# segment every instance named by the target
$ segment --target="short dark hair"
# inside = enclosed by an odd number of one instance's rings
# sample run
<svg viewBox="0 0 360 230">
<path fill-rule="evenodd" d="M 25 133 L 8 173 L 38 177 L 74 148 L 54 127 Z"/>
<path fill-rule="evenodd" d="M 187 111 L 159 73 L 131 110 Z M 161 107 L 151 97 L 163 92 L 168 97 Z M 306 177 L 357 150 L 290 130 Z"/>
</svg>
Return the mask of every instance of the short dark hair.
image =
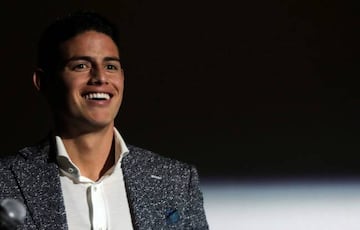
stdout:
<svg viewBox="0 0 360 230">
<path fill-rule="evenodd" d="M 80 10 L 68 14 L 62 17 L 58 18 L 46 28 L 39 40 L 38 47 L 37 66 L 47 72 L 57 71 L 60 59 L 59 47 L 63 43 L 81 33 L 92 30 L 106 34 L 113 40 L 119 50 L 120 50 L 119 37 L 117 27 L 105 18 L 96 12 Z"/>
</svg>

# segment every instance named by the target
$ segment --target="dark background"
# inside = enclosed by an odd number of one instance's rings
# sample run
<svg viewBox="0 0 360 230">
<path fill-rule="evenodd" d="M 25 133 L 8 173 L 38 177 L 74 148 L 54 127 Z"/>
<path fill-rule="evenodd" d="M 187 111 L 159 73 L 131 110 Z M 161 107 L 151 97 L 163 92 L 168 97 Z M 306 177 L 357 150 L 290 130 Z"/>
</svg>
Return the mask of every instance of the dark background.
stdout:
<svg viewBox="0 0 360 230">
<path fill-rule="evenodd" d="M 122 40 L 124 47 L 123 54 L 126 78 L 124 101 L 117 122 L 117 126 L 127 142 L 197 165 L 202 177 L 235 177 L 265 175 L 293 176 L 302 175 L 356 175 L 360 173 L 360 128 L 359 67 L 354 55 L 358 56 L 358 38 L 359 21 L 355 13 L 359 11 L 354 2 L 340 1 L 295 0 L 275 1 L 264 0 L 252 1 L 217 1 L 193 0 L 169 1 L 164 0 L 140 1 L 79 1 L 39 2 L 10 1 L 0 6 L 1 50 L 1 141 L 1 153 L 7 154 L 38 140 L 47 133 L 49 121 L 45 103 L 32 86 L 32 72 L 35 66 L 36 44 L 41 31 L 56 17 L 78 8 L 94 9 L 116 22 L 124 33 Z"/>
</svg>

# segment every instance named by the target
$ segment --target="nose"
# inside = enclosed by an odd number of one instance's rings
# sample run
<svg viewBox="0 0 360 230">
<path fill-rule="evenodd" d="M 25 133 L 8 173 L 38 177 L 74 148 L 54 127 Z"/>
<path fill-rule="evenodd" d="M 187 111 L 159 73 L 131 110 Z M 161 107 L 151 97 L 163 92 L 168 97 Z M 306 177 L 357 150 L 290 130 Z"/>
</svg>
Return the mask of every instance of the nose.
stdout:
<svg viewBox="0 0 360 230">
<path fill-rule="evenodd" d="M 108 84 L 108 80 L 106 74 L 104 70 L 100 68 L 92 68 L 90 72 L 91 77 L 90 80 L 90 84 L 97 85 Z"/>
</svg>

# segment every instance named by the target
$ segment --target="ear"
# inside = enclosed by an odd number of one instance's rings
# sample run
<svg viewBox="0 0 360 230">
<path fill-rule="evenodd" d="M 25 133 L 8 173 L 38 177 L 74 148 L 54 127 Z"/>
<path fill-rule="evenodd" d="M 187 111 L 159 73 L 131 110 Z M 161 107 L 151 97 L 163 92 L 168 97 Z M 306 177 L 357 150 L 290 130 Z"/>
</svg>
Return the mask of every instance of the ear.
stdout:
<svg viewBox="0 0 360 230">
<path fill-rule="evenodd" d="M 44 81 L 44 71 L 41 69 L 36 69 L 33 74 L 33 83 L 35 87 L 38 91 L 42 91 L 42 87 L 41 89 L 42 83 L 40 82 Z"/>
</svg>

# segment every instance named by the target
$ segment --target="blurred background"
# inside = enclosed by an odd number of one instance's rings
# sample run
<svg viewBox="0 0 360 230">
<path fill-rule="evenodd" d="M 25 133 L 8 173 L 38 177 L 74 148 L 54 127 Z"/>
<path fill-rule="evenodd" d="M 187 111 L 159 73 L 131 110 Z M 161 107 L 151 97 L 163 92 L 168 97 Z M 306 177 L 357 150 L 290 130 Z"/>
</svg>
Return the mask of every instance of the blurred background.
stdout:
<svg viewBox="0 0 360 230">
<path fill-rule="evenodd" d="M 2 90 L 2 154 L 9 154 L 40 139 L 48 133 L 49 121 L 45 101 L 38 95 L 32 85 L 32 75 L 36 62 L 36 44 L 42 30 L 56 17 L 80 8 L 96 10 L 115 22 L 123 34 L 121 41 L 124 47 L 121 53 L 126 76 L 124 100 L 116 124 L 127 142 L 196 165 L 200 174 L 209 221 L 213 229 L 286 229 L 298 222 L 299 229 L 352 229 L 360 226 L 355 217 L 359 211 L 360 154 L 359 129 L 360 99 L 359 86 L 358 45 L 359 8 L 351 1 L 319 1 L 301 0 L 270 1 L 188 0 L 176 1 L 154 0 L 80 1 L 35 1 L 26 4 L 22 1 L 15 0 L 2 4 L 0 9 Z"/>
</svg>

